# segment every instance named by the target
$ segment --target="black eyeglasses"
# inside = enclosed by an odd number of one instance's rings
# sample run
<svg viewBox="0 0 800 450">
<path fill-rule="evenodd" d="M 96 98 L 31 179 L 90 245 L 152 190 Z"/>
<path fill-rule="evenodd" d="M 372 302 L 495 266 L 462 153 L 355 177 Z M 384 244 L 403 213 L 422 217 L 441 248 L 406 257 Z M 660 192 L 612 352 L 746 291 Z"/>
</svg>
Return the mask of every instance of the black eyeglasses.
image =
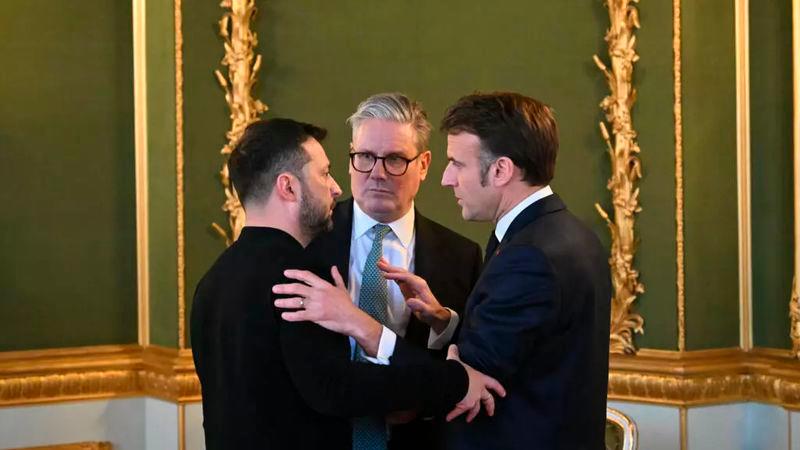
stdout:
<svg viewBox="0 0 800 450">
<path fill-rule="evenodd" d="M 390 175 L 397 176 L 401 176 L 405 174 L 410 163 L 419 158 L 420 154 L 410 159 L 397 155 L 392 155 L 381 157 L 368 152 L 353 152 L 349 154 L 352 167 L 357 171 L 363 173 L 370 173 L 375 166 L 378 160 L 382 160 L 383 166 L 386 172 Z"/>
</svg>

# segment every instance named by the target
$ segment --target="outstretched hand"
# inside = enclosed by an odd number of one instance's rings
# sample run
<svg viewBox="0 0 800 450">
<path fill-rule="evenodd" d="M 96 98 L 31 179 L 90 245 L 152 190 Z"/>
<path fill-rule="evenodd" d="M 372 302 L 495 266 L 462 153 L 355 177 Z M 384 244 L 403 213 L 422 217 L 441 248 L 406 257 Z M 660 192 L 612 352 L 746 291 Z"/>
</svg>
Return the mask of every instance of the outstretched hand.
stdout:
<svg viewBox="0 0 800 450">
<path fill-rule="evenodd" d="M 456 345 L 450 345 L 448 352 L 448 359 L 455 360 L 461 363 L 466 369 L 469 379 L 469 386 L 468 391 L 464 398 L 447 414 L 446 419 L 448 422 L 467 412 L 466 420 L 468 423 L 472 421 L 480 411 L 482 404 L 488 416 L 493 416 L 495 409 L 495 401 L 492 392 L 501 397 L 506 397 L 506 392 L 504 388 L 497 380 L 474 369 L 460 360 L 460 356 Z"/>
<path fill-rule="evenodd" d="M 418 319 L 429 325 L 435 332 L 440 333 L 447 327 L 451 317 L 450 311 L 441 305 L 431 291 L 426 281 L 422 278 L 402 268 L 391 265 L 382 257 L 377 264 L 383 275 L 386 279 L 396 281 L 405 299 L 407 305 Z"/>
</svg>

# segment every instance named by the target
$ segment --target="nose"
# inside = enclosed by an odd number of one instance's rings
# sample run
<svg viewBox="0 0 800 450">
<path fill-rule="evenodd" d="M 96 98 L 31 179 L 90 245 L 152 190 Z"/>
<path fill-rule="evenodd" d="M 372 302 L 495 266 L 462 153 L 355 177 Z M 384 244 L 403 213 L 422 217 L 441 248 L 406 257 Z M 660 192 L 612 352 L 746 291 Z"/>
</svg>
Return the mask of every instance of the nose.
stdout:
<svg viewBox="0 0 800 450">
<path fill-rule="evenodd" d="M 377 160 L 373 168 L 369 174 L 370 178 L 379 179 L 387 179 L 387 174 L 383 164 L 383 160 Z"/>
<path fill-rule="evenodd" d="M 331 190 L 331 194 L 334 199 L 335 199 L 342 195 L 342 191 L 335 179 L 331 178 L 332 183 Z"/>
<path fill-rule="evenodd" d="M 441 185 L 445 187 L 454 187 L 456 183 L 455 182 L 455 177 L 452 175 L 451 166 L 452 165 L 448 164 L 443 172 L 442 176 Z"/>
</svg>

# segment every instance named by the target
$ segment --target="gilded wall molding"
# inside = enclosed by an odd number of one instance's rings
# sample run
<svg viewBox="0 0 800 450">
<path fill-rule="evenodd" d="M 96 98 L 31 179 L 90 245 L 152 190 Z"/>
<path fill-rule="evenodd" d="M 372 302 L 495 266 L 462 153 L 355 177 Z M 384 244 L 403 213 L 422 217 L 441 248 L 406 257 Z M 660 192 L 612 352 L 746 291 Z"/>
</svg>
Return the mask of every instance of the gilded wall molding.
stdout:
<svg viewBox="0 0 800 450">
<path fill-rule="evenodd" d="M 800 280 L 800 0 L 792 0 L 792 7 L 793 71 L 793 129 L 794 185 L 793 189 L 794 197 L 794 274 L 789 303 L 790 329 L 790 336 L 793 347 L 793 354 L 800 360 L 800 296 L 798 284 Z"/>
<path fill-rule="evenodd" d="M 184 122 L 183 71 L 183 45 L 182 22 L 182 0 L 174 0 L 175 66 L 175 95 L 176 143 L 176 208 L 177 252 L 178 332 L 178 344 L 181 349 L 186 348 L 185 317 L 185 298 L 186 294 L 185 281 L 185 229 L 184 220 L 185 216 L 184 185 Z"/>
<path fill-rule="evenodd" d="M 779 405 L 792 409 L 800 409 L 800 364 L 793 358 L 789 351 L 769 349 L 755 349 L 749 353 L 735 347 L 730 349 L 684 352 L 670 352 L 643 350 L 635 357 L 612 355 L 609 379 L 609 398 L 614 400 L 639 402 L 679 406 L 696 406 L 731 402 L 754 401 Z"/>
<path fill-rule="evenodd" d="M 138 341 L 139 345 L 149 345 L 150 341 L 149 324 L 149 260 L 148 249 L 149 245 L 148 218 L 149 214 L 148 163 L 147 104 L 146 49 L 146 0 L 133 0 L 133 49 L 134 65 L 135 165 L 136 200 L 136 236 L 137 274 L 137 307 Z"/>
<path fill-rule="evenodd" d="M 636 349 L 633 342 L 633 333 L 643 333 L 643 318 L 632 310 L 638 295 L 644 292 L 644 285 L 638 281 L 639 274 L 633 265 L 637 244 L 635 233 L 635 215 L 642 210 L 638 203 L 639 189 L 636 184 L 642 175 L 641 163 L 638 157 L 640 150 L 636 139 L 637 134 L 633 127 L 631 111 L 636 99 L 636 91 L 632 84 L 634 63 L 640 58 L 635 52 L 636 38 L 634 31 L 640 27 L 637 9 L 634 4 L 639 0 L 606 0 L 610 22 L 605 38 L 609 48 L 610 68 L 605 65 L 598 56 L 594 54 L 594 61 L 605 76 L 611 92 L 600 104 L 611 127 L 610 131 L 604 122 L 600 122 L 600 131 L 606 143 L 611 163 L 611 176 L 606 187 L 612 193 L 613 221 L 598 203 L 594 204 L 598 212 L 606 221 L 611 235 L 611 255 L 609 260 L 614 291 L 612 301 L 610 331 L 610 353 L 636 354 Z"/>
<path fill-rule="evenodd" d="M 11 352 L 0 353 L 0 407 L 119 397 L 149 396 L 180 404 L 201 401 L 200 385 L 194 369 L 191 351 L 149 346 L 128 345 Z M 636 356 L 616 354 L 610 356 L 609 399 L 614 400 L 687 407 L 732 402 L 754 401 L 780 405 L 792 409 L 800 409 L 800 364 L 789 350 L 758 349 L 746 352 L 738 348 L 682 352 L 642 349 Z"/>
<path fill-rule="evenodd" d="M 684 222 L 684 188 L 683 165 L 682 102 L 681 17 L 681 0 L 673 0 L 673 76 L 674 80 L 673 93 L 674 99 L 673 112 L 674 118 L 675 162 L 676 216 L 676 273 L 678 337 L 678 351 L 686 351 L 685 281 Z"/>
<path fill-rule="evenodd" d="M 81 442 L 79 443 L 61 444 L 41 446 L 10 449 L 7 450 L 113 450 L 113 445 L 109 442 Z"/>
<path fill-rule="evenodd" d="M 736 23 L 735 27 L 736 41 L 736 70 L 737 140 L 738 234 L 740 323 L 740 346 L 745 350 L 749 350 L 753 346 L 752 329 L 752 304 L 751 267 L 752 263 L 751 246 L 752 237 L 751 226 L 751 187 L 750 132 L 749 47 L 749 0 L 737 0 L 735 7 Z"/>
<path fill-rule="evenodd" d="M 229 245 L 237 239 L 245 221 L 244 210 L 230 181 L 227 166 L 227 160 L 235 145 L 248 125 L 259 118 L 260 114 L 268 109 L 266 105 L 252 96 L 252 87 L 256 82 L 262 59 L 260 55 L 255 55 L 254 50 L 257 45 L 257 34 L 250 29 L 256 12 L 255 0 L 223 0 L 220 5 L 227 10 L 223 15 L 219 23 L 220 35 L 223 39 L 225 51 L 221 64 L 227 67 L 227 78 L 217 69 L 214 74 L 225 93 L 225 99 L 230 109 L 231 127 L 226 134 L 228 141 L 221 151 L 224 159 L 220 175 L 226 198 L 222 208 L 228 215 L 230 231 L 226 231 L 223 227 L 215 223 L 211 225 Z"/>
<path fill-rule="evenodd" d="M 195 373 L 190 350 L 181 350 L 152 346 L 127 345 L 123 346 L 102 346 L 0 353 L 0 407 L 68 401 L 139 396 L 145 395 L 179 403 L 200 401 L 200 385 Z"/>
</svg>

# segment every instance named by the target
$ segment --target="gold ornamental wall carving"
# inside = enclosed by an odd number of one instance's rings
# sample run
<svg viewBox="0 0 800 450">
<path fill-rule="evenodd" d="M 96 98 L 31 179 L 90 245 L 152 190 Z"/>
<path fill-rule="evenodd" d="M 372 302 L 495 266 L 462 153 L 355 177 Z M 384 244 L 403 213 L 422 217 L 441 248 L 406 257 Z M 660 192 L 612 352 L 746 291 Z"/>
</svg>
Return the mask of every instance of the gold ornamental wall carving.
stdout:
<svg viewBox="0 0 800 450">
<path fill-rule="evenodd" d="M 231 184 L 227 167 L 227 160 L 235 145 L 248 125 L 259 118 L 260 114 L 268 109 L 264 103 L 252 97 L 252 89 L 257 79 L 257 75 L 261 65 L 261 55 L 254 55 L 254 49 L 257 45 L 257 35 L 250 28 L 256 12 L 255 0 L 223 0 L 219 5 L 226 10 L 219 23 L 220 35 L 223 39 L 225 51 L 221 64 L 227 67 L 227 77 L 219 70 L 215 71 L 216 78 L 225 92 L 225 99 L 230 109 L 231 127 L 226 134 L 228 141 L 221 151 L 225 159 L 220 174 L 226 198 L 222 208 L 228 215 L 229 231 L 215 223 L 212 225 L 229 246 L 237 239 L 245 221 L 244 210 Z"/>
<path fill-rule="evenodd" d="M 609 260 L 614 291 L 612 300 L 610 332 L 610 353 L 636 354 L 636 349 L 633 342 L 633 333 L 643 333 L 643 318 L 632 310 L 638 295 L 644 292 L 644 285 L 638 281 L 639 274 L 633 265 L 637 243 L 635 235 L 635 214 L 641 211 L 638 200 L 639 190 L 637 183 L 642 175 L 641 162 L 637 156 L 640 152 L 632 122 L 631 111 L 636 99 L 636 91 L 632 85 L 633 65 L 639 58 L 635 51 L 636 39 L 634 31 L 640 27 L 637 10 L 634 4 L 639 0 L 606 0 L 610 22 L 605 38 L 609 48 L 610 67 L 603 63 L 598 56 L 594 54 L 594 61 L 606 78 L 611 93 L 600 104 L 610 128 L 603 122 L 599 123 L 601 134 L 606 143 L 611 163 L 611 176 L 606 187 L 612 193 L 613 219 L 599 204 L 595 204 L 597 211 L 606 220 L 611 236 L 611 255 Z"/>
</svg>

